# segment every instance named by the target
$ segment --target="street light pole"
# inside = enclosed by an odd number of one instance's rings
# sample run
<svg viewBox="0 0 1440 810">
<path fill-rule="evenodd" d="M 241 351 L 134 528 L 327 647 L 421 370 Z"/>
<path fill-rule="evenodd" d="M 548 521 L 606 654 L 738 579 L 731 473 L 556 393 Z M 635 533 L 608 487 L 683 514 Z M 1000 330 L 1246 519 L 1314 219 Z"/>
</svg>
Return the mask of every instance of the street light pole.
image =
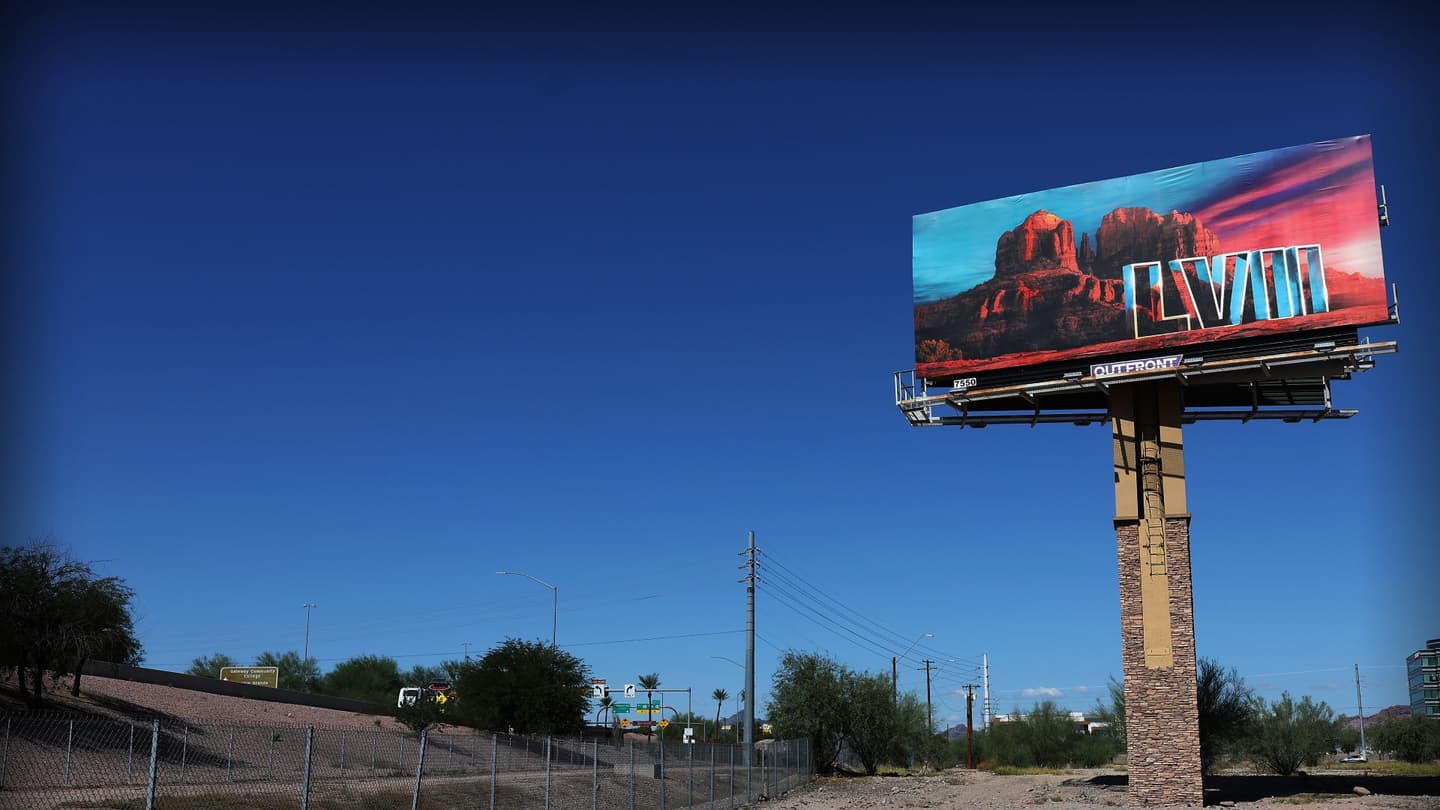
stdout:
<svg viewBox="0 0 1440 810">
<path fill-rule="evenodd" d="M 919 643 L 926 638 L 933 638 L 934 634 L 929 632 L 921 634 L 908 648 L 897 656 L 892 656 L 892 704 L 898 705 L 898 659 L 904 657 Z"/>
<path fill-rule="evenodd" d="M 306 625 L 304 647 L 304 651 L 302 655 L 302 667 L 308 659 L 308 643 L 310 631 L 310 624 L 311 610 L 317 606 L 316 603 L 307 603 L 302 604 L 302 608 L 306 609 Z"/>
<path fill-rule="evenodd" d="M 496 575 L 512 575 L 525 577 L 551 590 L 552 592 L 552 646 L 557 646 L 558 604 L 558 587 L 526 573 L 515 571 L 497 571 Z"/>
</svg>

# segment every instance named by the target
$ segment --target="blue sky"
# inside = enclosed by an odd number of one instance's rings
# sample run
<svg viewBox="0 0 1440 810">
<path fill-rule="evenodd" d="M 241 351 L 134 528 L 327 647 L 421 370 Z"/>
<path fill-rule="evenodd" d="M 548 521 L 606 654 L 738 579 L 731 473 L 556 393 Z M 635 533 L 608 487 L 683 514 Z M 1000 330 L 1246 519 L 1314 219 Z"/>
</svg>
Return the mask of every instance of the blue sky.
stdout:
<svg viewBox="0 0 1440 810">
<path fill-rule="evenodd" d="M 205 11 L 115 14 L 77 7 L 30 15 L 15 49 L 15 307 L 13 540 L 50 536 L 134 586 L 147 665 L 183 670 L 199 654 L 301 649 L 311 601 L 310 651 L 326 667 L 357 654 L 390 654 L 406 665 L 481 653 L 507 636 L 549 638 L 550 592 L 500 569 L 524 571 L 559 586 L 558 640 L 613 684 L 655 670 L 666 686 L 739 691 L 745 602 L 738 556 L 751 529 L 763 550 L 757 621 L 760 700 L 782 649 L 818 650 L 872 672 L 929 631 L 900 665 L 900 687 L 924 693 L 923 657 L 936 661 L 936 719 L 964 717 L 959 688 L 988 653 L 997 712 L 1044 697 L 1085 710 L 1121 665 L 1108 432 L 1097 427 L 913 430 L 892 405 L 890 372 L 912 365 L 911 216 L 959 204 L 1367 132 L 1396 225 L 1382 232 L 1387 278 L 1399 285 L 1404 324 L 1369 333 L 1403 348 L 1335 394 L 1358 418 L 1326 424 L 1204 424 L 1187 430 L 1198 646 L 1272 698 L 1285 688 L 1354 712 L 1353 664 L 1360 664 L 1367 708 L 1406 702 L 1403 657 L 1440 631 L 1432 521 L 1436 327 L 1425 311 L 1440 294 L 1433 265 L 1435 66 L 1425 26 L 1386 17 L 1289 16 L 1282 6 L 1243 18 L 1247 42 L 1283 31 L 1326 58 L 1249 63 L 1186 58 L 1196 44 L 1233 36 L 1236 17 L 1188 15 L 1182 43 L 1172 19 L 1047 8 L 980 13 L 919 6 L 861 9 L 535 11 L 532 16 L 439 10 L 347 15 Z"/>
</svg>

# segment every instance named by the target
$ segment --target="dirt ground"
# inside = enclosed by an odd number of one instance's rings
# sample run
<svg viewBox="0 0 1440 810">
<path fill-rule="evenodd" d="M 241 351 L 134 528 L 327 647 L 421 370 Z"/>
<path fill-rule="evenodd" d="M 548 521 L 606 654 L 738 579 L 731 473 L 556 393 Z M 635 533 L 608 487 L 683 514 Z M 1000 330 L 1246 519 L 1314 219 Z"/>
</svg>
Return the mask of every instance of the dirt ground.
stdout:
<svg viewBox="0 0 1440 810">
<path fill-rule="evenodd" d="M 968 810 L 1001 810 L 1041 806 L 1057 810 L 1090 810 L 1101 807 L 1127 807 L 1123 773 L 1104 770 L 1077 770 L 1064 774 L 997 776 L 987 772 L 956 769 L 925 777 L 823 777 L 814 785 L 762 805 L 769 810 L 855 810 L 862 808 L 952 808 Z M 1397 810 L 1440 810 L 1436 779 L 1395 783 L 1398 777 L 1318 776 L 1290 779 L 1256 776 L 1220 777 L 1213 788 L 1207 786 L 1206 806 L 1261 808 L 1302 806 L 1316 810 L 1371 808 L 1391 808 Z M 1374 785 L 1373 795 L 1356 795 L 1354 786 Z M 1431 795 L 1395 795 L 1387 790 L 1424 791 Z"/>
</svg>

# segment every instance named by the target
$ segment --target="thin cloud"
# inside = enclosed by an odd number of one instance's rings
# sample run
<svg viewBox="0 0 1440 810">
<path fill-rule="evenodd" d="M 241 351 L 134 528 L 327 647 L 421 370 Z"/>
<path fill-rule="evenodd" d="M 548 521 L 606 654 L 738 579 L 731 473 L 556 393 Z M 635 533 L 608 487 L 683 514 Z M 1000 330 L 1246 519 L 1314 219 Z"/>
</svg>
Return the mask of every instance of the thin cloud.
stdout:
<svg viewBox="0 0 1440 810">
<path fill-rule="evenodd" d="M 1027 688 L 1022 691 L 1022 696 L 1028 698 L 1039 697 L 1060 698 L 1065 695 L 1061 689 L 1053 687 L 1042 687 L 1038 688 Z"/>
</svg>

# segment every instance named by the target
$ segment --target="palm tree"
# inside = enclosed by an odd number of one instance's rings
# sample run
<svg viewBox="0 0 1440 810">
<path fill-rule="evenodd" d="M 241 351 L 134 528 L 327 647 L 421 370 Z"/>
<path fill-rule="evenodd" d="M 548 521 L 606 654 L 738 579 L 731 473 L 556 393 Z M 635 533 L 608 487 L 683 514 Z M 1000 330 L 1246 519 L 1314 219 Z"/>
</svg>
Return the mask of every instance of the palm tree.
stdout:
<svg viewBox="0 0 1440 810">
<path fill-rule="evenodd" d="M 613 700 L 609 695 L 605 695 L 600 700 L 596 715 L 596 724 L 600 725 L 600 715 L 603 710 L 605 712 L 608 720 L 610 707 L 612 706 Z"/>
<path fill-rule="evenodd" d="M 647 725 L 646 730 L 647 741 L 650 739 L 654 723 L 653 704 L 653 690 L 659 688 L 661 682 L 658 673 L 651 673 L 637 676 L 641 687 L 647 689 L 647 711 L 647 715 L 650 719 L 650 723 Z"/>
<path fill-rule="evenodd" d="M 716 727 L 717 737 L 720 729 L 720 715 L 723 703 L 729 696 L 728 691 L 722 688 L 717 688 L 712 693 L 712 698 L 717 700 Z"/>
</svg>

